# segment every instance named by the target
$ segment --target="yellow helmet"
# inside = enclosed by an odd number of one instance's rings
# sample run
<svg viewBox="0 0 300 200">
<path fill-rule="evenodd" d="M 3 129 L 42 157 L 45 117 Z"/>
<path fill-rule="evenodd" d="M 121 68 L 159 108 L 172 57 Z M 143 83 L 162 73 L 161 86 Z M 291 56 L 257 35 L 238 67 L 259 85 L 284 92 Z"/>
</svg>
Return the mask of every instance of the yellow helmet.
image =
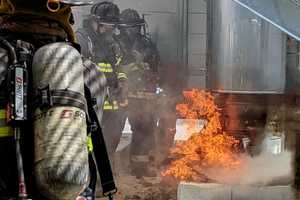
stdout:
<svg viewBox="0 0 300 200">
<path fill-rule="evenodd" d="M 84 2 L 76 0 L 0 0 L 0 14 L 15 15 L 34 15 L 39 16 L 50 19 L 56 21 L 61 24 L 65 31 L 67 32 L 69 40 L 73 42 L 75 41 L 75 35 L 71 26 L 70 21 L 72 13 L 71 6 L 78 6 L 91 4 L 93 2 Z"/>
</svg>

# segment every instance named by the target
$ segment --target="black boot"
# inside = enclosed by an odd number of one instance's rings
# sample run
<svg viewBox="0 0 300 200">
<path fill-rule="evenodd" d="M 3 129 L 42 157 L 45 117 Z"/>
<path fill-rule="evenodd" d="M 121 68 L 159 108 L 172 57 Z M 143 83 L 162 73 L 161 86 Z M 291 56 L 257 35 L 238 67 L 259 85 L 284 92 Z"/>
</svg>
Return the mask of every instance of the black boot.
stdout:
<svg viewBox="0 0 300 200">
<path fill-rule="evenodd" d="M 95 196 L 94 192 L 91 188 L 87 187 L 76 199 L 77 200 L 95 200 Z"/>
<path fill-rule="evenodd" d="M 152 167 L 151 166 L 149 162 L 131 162 L 131 175 L 132 175 L 139 179 L 145 177 L 156 177 L 157 175 L 155 169 Z"/>
</svg>

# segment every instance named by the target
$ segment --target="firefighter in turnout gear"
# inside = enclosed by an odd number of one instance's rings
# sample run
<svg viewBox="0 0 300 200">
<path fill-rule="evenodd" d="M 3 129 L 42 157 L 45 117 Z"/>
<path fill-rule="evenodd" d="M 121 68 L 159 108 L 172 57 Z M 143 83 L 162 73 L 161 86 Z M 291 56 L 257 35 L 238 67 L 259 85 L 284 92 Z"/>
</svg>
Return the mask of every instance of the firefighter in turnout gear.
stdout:
<svg viewBox="0 0 300 200">
<path fill-rule="evenodd" d="M 0 158 L 5 162 L 0 165 L 0 199 L 29 199 L 38 200 L 75 199 L 88 183 L 89 175 L 89 161 L 87 143 L 87 136 L 90 132 L 93 138 L 98 138 L 96 145 L 105 146 L 100 126 L 102 111 L 102 105 L 104 101 L 106 79 L 91 61 L 82 59 L 79 46 L 75 40 L 75 35 L 71 27 L 73 20 L 71 7 L 90 4 L 76 0 L 1 0 L 0 5 L 0 139 Z M 96 156 L 102 159 L 96 159 L 98 168 L 104 170 L 108 176 L 102 175 L 104 181 L 110 185 L 103 190 L 109 196 L 115 189 L 109 162 L 102 169 L 103 160 L 108 159 L 105 147 L 104 151 L 94 150 Z"/>
<path fill-rule="evenodd" d="M 129 123 L 130 123 L 133 134 L 130 153 L 130 157 L 131 169 L 134 175 L 138 177 L 145 176 L 154 176 L 155 174 L 154 170 L 150 170 L 151 162 L 150 152 L 154 150 L 155 145 L 155 141 L 154 137 L 157 124 L 157 99 L 159 91 L 159 82 L 158 69 L 160 61 L 158 52 L 156 47 L 146 35 L 141 33 L 143 27 L 145 27 L 145 22 L 135 10 L 131 9 L 125 9 L 120 16 L 120 34 L 118 39 L 123 49 L 125 49 L 127 65 L 124 68 L 128 76 L 128 84 L 129 90 L 128 95 L 129 99 L 128 114 Z"/>
<path fill-rule="evenodd" d="M 113 37 L 115 28 L 119 22 L 119 16 L 120 12 L 118 7 L 114 4 L 110 2 L 102 2 L 92 6 L 90 15 L 83 23 L 83 27 L 76 32 L 77 38 L 81 46 L 83 55 L 96 63 L 99 71 L 105 74 L 107 81 L 107 95 L 105 100 L 103 109 L 104 111 L 102 121 L 102 128 L 110 157 L 111 159 L 120 140 L 126 117 L 125 109 L 128 103 L 127 96 L 127 76 L 122 67 L 123 60 L 123 52 L 122 52 L 118 42 Z M 94 199 L 90 195 L 95 193 L 95 189 L 97 176 L 95 169 L 91 169 L 91 178 L 89 187 L 81 196 Z"/>
</svg>

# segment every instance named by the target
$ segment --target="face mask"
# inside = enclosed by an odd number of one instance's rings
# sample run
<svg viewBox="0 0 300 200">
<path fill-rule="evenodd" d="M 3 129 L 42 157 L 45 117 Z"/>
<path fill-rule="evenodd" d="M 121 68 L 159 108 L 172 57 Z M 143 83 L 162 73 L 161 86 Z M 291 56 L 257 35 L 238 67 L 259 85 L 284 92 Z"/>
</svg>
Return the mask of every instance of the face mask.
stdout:
<svg viewBox="0 0 300 200">
<path fill-rule="evenodd" d="M 115 28 L 109 25 L 99 25 L 98 34 L 102 37 L 108 38 L 113 37 L 114 33 L 114 30 Z"/>
<path fill-rule="evenodd" d="M 113 34 L 116 36 L 120 35 L 121 31 L 120 33 L 120 29 L 116 28 L 113 30 Z"/>
</svg>

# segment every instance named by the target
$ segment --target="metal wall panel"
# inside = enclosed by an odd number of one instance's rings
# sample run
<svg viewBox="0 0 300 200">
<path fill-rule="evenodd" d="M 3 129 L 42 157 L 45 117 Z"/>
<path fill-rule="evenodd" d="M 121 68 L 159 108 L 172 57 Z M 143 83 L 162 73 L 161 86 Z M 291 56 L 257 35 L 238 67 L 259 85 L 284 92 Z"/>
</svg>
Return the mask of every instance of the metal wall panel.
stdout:
<svg viewBox="0 0 300 200">
<path fill-rule="evenodd" d="M 247 9 L 254 13 L 258 16 L 269 22 L 284 32 L 300 41 L 300 28 L 299 24 L 300 10 L 300 0 L 233 0 Z"/>
<path fill-rule="evenodd" d="M 231 0 L 211 0 L 212 6 L 210 12 L 212 16 L 212 31 L 210 34 L 212 37 L 211 55 L 212 61 L 209 72 L 209 77 L 211 85 L 211 89 L 225 92 L 252 93 L 280 93 L 284 92 L 285 86 L 285 36 L 280 30 Z"/>
</svg>

